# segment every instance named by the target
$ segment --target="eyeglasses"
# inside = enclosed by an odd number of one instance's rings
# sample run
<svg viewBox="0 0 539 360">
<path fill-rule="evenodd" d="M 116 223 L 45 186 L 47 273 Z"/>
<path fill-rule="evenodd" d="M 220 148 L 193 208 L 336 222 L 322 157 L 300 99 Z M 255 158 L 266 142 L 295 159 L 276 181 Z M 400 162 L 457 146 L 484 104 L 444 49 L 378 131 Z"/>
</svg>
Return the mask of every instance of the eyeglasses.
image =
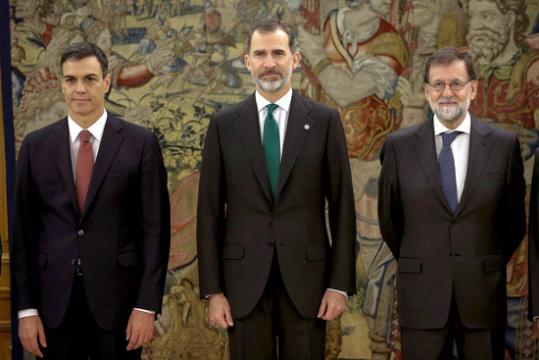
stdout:
<svg viewBox="0 0 539 360">
<path fill-rule="evenodd" d="M 469 79 L 468 81 L 464 81 L 456 79 L 457 80 L 453 80 L 448 84 L 442 81 L 437 81 L 431 84 L 432 83 L 427 83 L 434 91 L 438 92 L 442 92 L 444 91 L 446 86 L 449 85 L 451 91 L 456 92 L 463 90 L 466 84 L 473 80 L 474 79 Z"/>
</svg>

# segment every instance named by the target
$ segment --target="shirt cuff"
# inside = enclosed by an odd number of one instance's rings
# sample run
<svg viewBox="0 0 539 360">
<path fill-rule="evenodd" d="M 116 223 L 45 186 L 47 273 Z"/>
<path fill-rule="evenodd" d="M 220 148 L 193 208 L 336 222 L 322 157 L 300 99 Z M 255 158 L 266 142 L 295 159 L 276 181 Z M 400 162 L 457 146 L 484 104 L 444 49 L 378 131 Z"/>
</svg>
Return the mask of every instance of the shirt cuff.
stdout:
<svg viewBox="0 0 539 360">
<path fill-rule="evenodd" d="M 29 308 L 31 309 L 26 309 L 18 311 L 18 319 L 22 319 L 22 318 L 34 316 L 38 316 L 38 310 L 33 308 Z"/>
<path fill-rule="evenodd" d="M 326 289 L 328 290 L 339 293 L 339 294 L 343 295 L 346 299 L 348 302 L 348 294 L 346 292 L 339 290 L 330 288 Z"/>
<path fill-rule="evenodd" d="M 535 321 L 539 319 L 539 316 L 534 316 L 533 319 L 533 321 Z"/>
<path fill-rule="evenodd" d="M 147 310 L 139 308 L 134 308 L 134 310 L 135 310 L 146 313 L 155 315 L 155 311 Z"/>
</svg>

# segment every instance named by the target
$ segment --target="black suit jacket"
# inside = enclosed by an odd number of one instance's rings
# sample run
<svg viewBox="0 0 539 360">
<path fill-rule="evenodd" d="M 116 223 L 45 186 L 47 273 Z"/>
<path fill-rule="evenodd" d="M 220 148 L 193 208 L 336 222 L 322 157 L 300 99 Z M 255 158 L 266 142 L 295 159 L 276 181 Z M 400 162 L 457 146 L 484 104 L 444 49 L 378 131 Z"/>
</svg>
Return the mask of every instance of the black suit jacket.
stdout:
<svg viewBox="0 0 539 360">
<path fill-rule="evenodd" d="M 83 279 L 89 305 L 96 321 L 102 328 L 109 329 L 124 326 L 133 307 L 160 312 L 168 258 L 170 235 L 169 204 L 165 170 L 157 139 L 150 131 L 109 115 L 106 124 L 95 164 L 84 210 L 79 213 L 72 170 L 67 119 L 63 119 L 44 128 L 31 133 L 23 141 L 17 166 L 14 230 L 11 262 L 13 277 L 13 294 L 17 310 L 37 307 L 46 327 L 55 328 L 60 324 L 66 311 L 75 274 L 75 267 L 70 263 L 77 258 L 82 259 Z"/>
<path fill-rule="evenodd" d="M 539 272 L 539 234 L 538 230 L 539 225 L 538 200 L 539 195 L 537 187 L 538 187 L 539 175 L 539 148 L 535 152 L 530 198 L 529 219 L 528 242 L 528 263 L 529 269 L 528 274 L 529 296 L 528 302 L 529 306 L 528 316 L 530 320 L 539 315 L 539 282 L 538 278 Z"/>
<path fill-rule="evenodd" d="M 267 176 L 259 126 L 258 113 L 254 94 L 241 103 L 215 114 L 209 124 L 203 157 L 199 194 L 197 234 L 200 286 L 201 296 L 222 291 L 228 296 L 234 318 L 244 317 L 253 309 L 263 293 L 271 267 L 273 256 L 277 256 L 284 284 L 294 304 L 304 317 L 315 318 L 324 290 L 329 287 L 351 293 L 355 291 L 355 217 L 352 184 L 347 149 L 343 129 L 337 112 L 293 92 L 281 163 L 277 198 L 273 199 Z M 325 207 L 327 199 L 332 244 L 326 230 Z"/>
<path fill-rule="evenodd" d="M 421 329 L 442 328 L 447 321 L 453 292 L 461 321 L 467 328 L 490 328 L 503 327 L 506 322 L 506 287 L 505 265 L 523 238 L 525 230 L 525 210 L 524 206 L 525 186 L 520 148 L 516 135 L 484 124 L 472 116 L 468 167 L 462 196 L 455 215 L 449 209 L 441 186 L 436 154 L 432 118 L 419 125 L 401 130 L 389 135 L 381 153 L 382 169 L 379 181 L 379 218 L 382 235 L 398 262 L 397 282 L 400 326 Z"/>
</svg>

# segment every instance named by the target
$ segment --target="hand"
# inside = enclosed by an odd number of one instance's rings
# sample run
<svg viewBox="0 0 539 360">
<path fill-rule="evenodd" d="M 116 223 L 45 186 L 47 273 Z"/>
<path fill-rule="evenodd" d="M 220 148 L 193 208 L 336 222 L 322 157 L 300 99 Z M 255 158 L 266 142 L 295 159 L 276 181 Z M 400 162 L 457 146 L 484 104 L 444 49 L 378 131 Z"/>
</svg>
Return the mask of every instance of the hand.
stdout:
<svg viewBox="0 0 539 360">
<path fill-rule="evenodd" d="M 154 314 L 148 313 L 134 309 L 131 314 L 127 324 L 126 333 L 126 340 L 129 340 L 127 347 L 128 351 L 140 348 L 144 345 L 149 343 L 152 339 L 154 335 Z"/>
<path fill-rule="evenodd" d="M 535 318 L 537 319 L 534 319 L 534 328 L 536 336 L 539 337 L 539 318 Z"/>
<path fill-rule="evenodd" d="M 221 292 L 209 296 L 208 313 L 208 317 L 210 325 L 216 325 L 224 329 L 234 325 L 228 300 L 225 295 Z"/>
<path fill-rule="evenodd" d="M 39 316 L 30 316 L 19 319 L 19 327 L 18 334 L 24 349 L 34 355 L 42 358 L 43 354 L 41 351 L 40 346 L 45 349 L 47 346 L 45 334 L 42 322 Z M 37 343 L 39 338 L 39 344 Z"/>
<path fill-rule="evenodd" d="M 328 289 L 323 296 L 317 317 L 327 321 L 333 320 L 339 316 L 347 307 L 347 299 L 344 295 L 334 291 Z"/>
</svg>

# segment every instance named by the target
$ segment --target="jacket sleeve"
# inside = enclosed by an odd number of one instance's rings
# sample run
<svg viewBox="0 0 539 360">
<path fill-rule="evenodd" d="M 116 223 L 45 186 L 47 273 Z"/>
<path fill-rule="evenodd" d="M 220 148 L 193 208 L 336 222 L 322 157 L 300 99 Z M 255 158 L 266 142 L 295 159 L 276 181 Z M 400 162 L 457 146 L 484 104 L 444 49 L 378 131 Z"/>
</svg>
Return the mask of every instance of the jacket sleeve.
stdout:
<svg viewBox="0 0 539 360">
<path fill-rule="evenodd" d="M 160 313 L 166 275 L 170 245 L 170 207 L 167 183 L 167 175 L 158 141 L 154 134 L 149 134 L 145 141 L 142 159 L 140 185 L 140 190 L 142 217 L 142 247 L 143 261 L 141 282 L 135 307 Z"/>
<path fill-rule="evenodd" d="M 10 259 L 12 278 L 12 290 L 14 305 L 14 309 L 19 310 L 33 308 L 37 308 L 36 256 L 36 246 L 39 221 L 35 210 L 39 207 L 39 199 L 36 192 L 35 184 L 32 178 L 30 163 L 30 148 L 28 136 L 23 142 L 19 155 L 17 166 L 15 192 L 14 221 L 14 225 Z"/>
<path fill-rule="evenodd" d="M 356 222 L 354 198 L 349 157 L 343 127 L 337 112 L 333 111 L 329 126 L 326 158 L 328 190 L 326 194 L 328 205 L 329 228 L 330 228 L 332 242 L 330 268 L 328 288 L 339 290 L 352 294 L 356 292 L 355 279 L 356 240 Z"/>
<path fill-rule="evenodd" d="M 530 198 L 529 217 L 528 240 L 528 275 L 529 297 L 528 301 L 529 305 L 528 318 L 532 321 L 534 316 L 539 316 L 539 283 L 538 279 L 539 265 L 539 245 L 538 230 L 539 222 L 537 205 L 539 193 L 537 188 L 539 179 L 539 155 L 536 150 L 532 176 L 532 180 Z"/>
<path fill-rule="evenodd" d="M 525 181 L 523 177 L 523 165 L 519 142 L 515 135 L 508 160 L 508 168 L 505 187 L 505 199 L 504 204 L 505 214 L 504 218 L 505 222 L 505 233 L 504 250 L 506 261 L 508 261 L 521 242 L 525 234 L 526 227 L 525 210 L 525 196 L 526 188 Z"/>
<path fill-rule="evenodd" d="M 199 186 L 197 216 L 197 250 L 199 274 L 200 296 L 202 297 L 223 291 L 222 281 L 222 262 L 220 254 L 224 226 L 225 206 L 223 165 L 217 125 L 213 117 L 208 126 L 202 160 L 202 165 Z"/>
<path fill-rule="evenodd" d="M 382 238 L 398 261 L 399 257 L 403 223 L 402 222 L 403 218 L 399 194 L 399 184 L 397 166 L 394 146 L 390 137 L 388 137 L 384 144 L 380 154 L 380 159 L 382 166 L 379 178 L 378 201 L 378 216 Z"/>
</svg>

